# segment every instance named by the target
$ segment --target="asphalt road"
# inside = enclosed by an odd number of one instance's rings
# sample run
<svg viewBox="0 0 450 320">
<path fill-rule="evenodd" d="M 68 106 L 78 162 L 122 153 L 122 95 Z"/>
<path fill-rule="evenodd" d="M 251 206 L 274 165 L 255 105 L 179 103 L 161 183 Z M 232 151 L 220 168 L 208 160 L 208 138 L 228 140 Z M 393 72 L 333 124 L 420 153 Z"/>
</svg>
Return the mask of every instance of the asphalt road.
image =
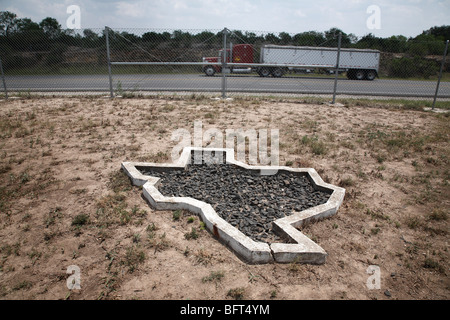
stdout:
<svg viewBox="0 0 450 320">
<path fill-rule="evenodd" d="M 202 74 L 161 74 L 135 75 L 113 75 L 113 90 L 116 91 L 120 88 L 124 90 L 163 91 L 177 91 L 218 92 L 222 91 L 222 78 L 220 74 L 213 77 L 208 77 Z M 315 94 L 333 94 L 334 78 L 300 77 L 266 78 L 250 75 L 228 75 L 226 83 L 227 90 L 233 92 Z M 31 92 L 36 91 L 49 92 L 84 91 L 96 91 L 109 92 L 109 81 L 107 75 L 51 75 L 29 76 L 5 76 L 8 91 L 14 91 Z M 436 89 L 436 81 L 383 80 L 363 81 L 343 79 L 339 79 L 337 87 L 337 94 L 406 97 L 433 97 Z M 450 82 L 441 82 L 438 97 L 443 98 L 450 98 Z"/>
</svg>

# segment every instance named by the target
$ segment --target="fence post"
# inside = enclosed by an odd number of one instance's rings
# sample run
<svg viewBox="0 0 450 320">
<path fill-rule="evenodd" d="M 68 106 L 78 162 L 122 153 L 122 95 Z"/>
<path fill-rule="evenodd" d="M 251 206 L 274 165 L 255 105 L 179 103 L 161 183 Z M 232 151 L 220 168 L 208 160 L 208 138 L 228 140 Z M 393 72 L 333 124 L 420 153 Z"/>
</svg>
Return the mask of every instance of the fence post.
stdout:
<svg viewBox="0 0 450 320">
<path fill-rule="evenodd" d="M 4 88 L 5 95 L 5 99 L 8 99 L 8 94 L 5 78 L 2 64 L 1 57 L 0 60 L 0 70 L 3 84 Z"/>
<path fill-rule="evenodd" d="M 340 58 L 341 44 L 341 40 L 342 34 L 343 33 L 339 32 L 338 43 L 338 48 L 336 65 L 335 74 L 334 86 L 333 93 L 333 97 L 332 104 L 335 104 L 336 93 L 337 89 L 337 85 L 339 70 Z"/>
<path fill-rule="evenodd" d="M 440 69 L 438 80 L 435 93 L 433 102 L 432 106 L 432 110 L 434 110 L 437 97 L 439 89 L 441 79 L 444 66 L 445 65 L 446 57 L 448 49 L 449 39 L 448 41 L 447 39 L 443 57 L 443 58 Z"/>
<path fill-rule="evenodd" d="M 110 50 L 109 43 L 109 27 L 105 26 L 105 30 L 104 30 L 106 41 L 107 58 L 108 70 L 109 80 L 110 98 L 112 98 L 114 97 L 113 90 L 112 78 L 111 67 Z"/>
<path fill-rule="evenodd" d="M 227 28 L 224 28 L 223 33 L 223 45 L 222 64 L 222 98 L 225 99 L 226 97 L 226 75 L 225 71 L 227 64 L 227 35 L 228 31 Z"/>
</svg>

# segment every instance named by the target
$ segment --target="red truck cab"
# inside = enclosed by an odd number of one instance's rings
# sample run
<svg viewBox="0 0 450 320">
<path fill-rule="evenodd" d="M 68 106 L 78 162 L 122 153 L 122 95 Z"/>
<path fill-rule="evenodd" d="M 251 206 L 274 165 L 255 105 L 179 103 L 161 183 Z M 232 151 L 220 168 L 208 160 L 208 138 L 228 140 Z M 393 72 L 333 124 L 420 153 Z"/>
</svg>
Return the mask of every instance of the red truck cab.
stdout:
<svg viewBox="0 0 450 320">
<path fill-rule="evenodd" d="M 241 66 L 230 66 L 230 72 L 240 73 L 247 72 L 251 72 L 251 68 L 245 66 L 245 64 L 254 63 L 254 49 L 252 45 L 248 44 L 239 44 L 235 45 L 231 45 L 231 49 L 227 49 L 227 63 L 235 63 L 244 64 Z M 213 76 L 217 71 L 218 73 L 222 72 L 222 65 L 207 65 L 207 64 L 203 66 L 203 72 L 208 76 Z M 216 63 L 221 63 L 223 60 L 223 50 L 220 50 L 218 57 L 203 57 L 203 62 Z"/>
</svg>

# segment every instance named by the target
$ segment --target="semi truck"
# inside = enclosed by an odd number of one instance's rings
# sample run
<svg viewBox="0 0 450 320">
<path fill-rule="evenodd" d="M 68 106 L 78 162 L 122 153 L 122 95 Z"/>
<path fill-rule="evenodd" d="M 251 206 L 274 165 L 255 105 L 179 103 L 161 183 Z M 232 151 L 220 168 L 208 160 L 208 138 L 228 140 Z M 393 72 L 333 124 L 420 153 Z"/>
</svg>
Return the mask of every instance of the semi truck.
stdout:
<svg viewBox="0 0 450 320">
<path fill-rule="evenodd" d="M 262 77 L 281 77 L 287 73 L 299 70 L 323 69 L 331 73 L 335 71 L 337 59 L 338 49 L 326 47 L 292 46 L 270 45 L 265 45 L 261 47 L 259 54 L 255 50 L 254 46 L 250 44 L 238 44 L 234 45 L 230 44 L 230 48 L 226 50 L 226 56 L 224 50 L 220 50 L 217 57 L 203 57 L 203 72 L 208 76 L 214 76 L 214 74 L 222 72 L 222 68 L 225 67 L 224 72 L 239 73 L 247 73 L 256 72 Z M 346 72 L 348 78 L 354 80 L 374 80 L 378 75 L 380 59 L 380 54 L 379 50 L 364 49 L 342 48 L 340 51 L 338 72 Z"/>
</svg>

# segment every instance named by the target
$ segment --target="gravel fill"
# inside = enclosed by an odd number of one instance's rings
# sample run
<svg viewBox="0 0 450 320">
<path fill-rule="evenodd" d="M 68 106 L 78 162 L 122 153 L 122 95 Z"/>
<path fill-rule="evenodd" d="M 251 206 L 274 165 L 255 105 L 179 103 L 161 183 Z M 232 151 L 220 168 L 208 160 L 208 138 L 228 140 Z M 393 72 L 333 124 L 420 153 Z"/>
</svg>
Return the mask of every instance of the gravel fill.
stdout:
<svg viewBox="0 0 450 320">
<path fill-rule="evenodd" d="M 190 197 L 211 204 L 219 216 L 249 237 L 254 240 L 269 243 L 278 242 L 282 240 L 272 232 L 272 221 L 321 204 L 326 203 L 330 196 L 327 192 L 315 190 L 307 177 L 290 172 L 281 171 L 273 175 L 260 175 L 258 170 L 246 170 L 235 165 L 222 163 L 207 164 L 203 161 L 200 165 L 192 161 L 185 169 L 172 169 L 163 171 L 149 167 L 139 167 L 138 169 L 143 174 L 161 178 L 158 189 L 165 197 Z"/>
</svg>

